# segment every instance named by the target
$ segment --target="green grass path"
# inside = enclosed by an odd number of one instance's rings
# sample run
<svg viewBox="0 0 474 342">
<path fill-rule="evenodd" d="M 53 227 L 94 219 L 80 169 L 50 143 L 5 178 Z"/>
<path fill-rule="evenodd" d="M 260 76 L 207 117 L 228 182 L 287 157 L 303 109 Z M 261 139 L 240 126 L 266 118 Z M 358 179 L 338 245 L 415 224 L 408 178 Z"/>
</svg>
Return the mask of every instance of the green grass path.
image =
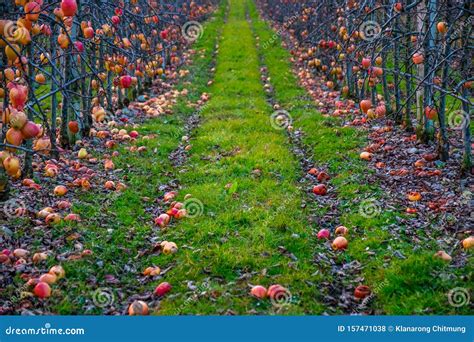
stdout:
<svg viewBox="0 0 474 342">
<path fill-rule="evenodd" d="M 202 121 L 193 141 L 187 171 L 179 177 L 183 187 L 182 196 L 188 193 L 203 203 L 203 215 L 181 221 L 176 229 L 165 233 L 166 238 L 190 246 L 181 250 L 176 256 L 176 265 L 167 276 L 167 280 L 176 286 L 176 293 L 186 293 L 185 283 L 190 280 L 201 286 L 209 286 L 211 296 L 204 296 L 197 301 L 185 302 L 187 297 L 183 295 L 164 300 L 161 304 L 161 314 L 172 313 L 184 305 L 182 312 L 208 314 L 224 313 L 228 310 L 241 314 L 252 312 L 282 312 L 268 302 L 259 302 L 248 295 L 250 284 L 261 284 L 265 286 L 278 283 L 288 288 L 292 296 L 292 304 L 286 307 L 284 312 L 297 313 L 320 311 L 319 305 L 316 301 L 315 288 L 309 285 L 316 267 L 311 263 L 313 251 L 310 234 L 304 214 L 300 208 L 302 194 L 296 185 L 300 172 L 297 162 L 287 146 L 285 133 L 273 127 L 270 122 L 271 108 L 267 103 L 260 77 L 258 57 L 254 39 L 249 24 L 246 20 L 246 1 L 231 0 L 228 20 L 223 29 L 217 61 L 215 81 L 210 90 L 212 97 L 202 113 Z"/>
</svg>

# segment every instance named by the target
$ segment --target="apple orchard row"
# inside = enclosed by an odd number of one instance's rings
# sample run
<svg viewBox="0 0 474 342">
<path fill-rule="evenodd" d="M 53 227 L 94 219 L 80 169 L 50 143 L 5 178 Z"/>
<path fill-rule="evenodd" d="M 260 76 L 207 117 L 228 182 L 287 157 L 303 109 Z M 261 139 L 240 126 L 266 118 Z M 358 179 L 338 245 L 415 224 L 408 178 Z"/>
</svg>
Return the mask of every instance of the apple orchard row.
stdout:
<svg viewBox="0 0 474 342">
<path fill-rule="evenodd" d="M 318 1 L 258 0 L 261 13 L 281 27 L 280 32 L 291 40 L 291 53 L 297 61 L 325 80 L 327 89 L 341 91 L 343 96 L 354 99 L 360 103 L 360 110 L 369 121 L 387 117 L 404 126 L 407 131 L 416 131 L 419 141 L 428 142 L 437 140 L 439 157 L 443 161 L 448 160 L 451 151 L 450 134 L 454 135 L 464 152 L 462 170 L 472 173 L 472 150 L 470 126 L 473 82 L 472 58 L 473 54 L 472 33 L 473 6 L 471 1 L 459 0 L 411 0 L 396 2 L 391 0 L 367 1 L 337 0 Z"/>
<path fill-rule="evenodd" d="M 118 108 L 125 106 L 143 92 L 144 87 L 149 86 L 154 78 L 167 76 L 180 65 L 182 51 L 190 42 L 182 29 L 189 23 L 200 26 L 197 22 L 206 18 L 216 6 L 216 0 L 176 1 L 171 2 L 140 0 L 115 1 L 105 0 L 7 0 L 0 3 L 0 112 L 2 116 L 0 147 L 0 195 L 7 189 L 8 176 L 13 178 L 28 177 L 32 175 L 32 157 L 36 154 L 57 159 L 60 150 L 72 147 L 77 139 L 89 136 L 94 126 L 108 120 Z"/>
</svg>

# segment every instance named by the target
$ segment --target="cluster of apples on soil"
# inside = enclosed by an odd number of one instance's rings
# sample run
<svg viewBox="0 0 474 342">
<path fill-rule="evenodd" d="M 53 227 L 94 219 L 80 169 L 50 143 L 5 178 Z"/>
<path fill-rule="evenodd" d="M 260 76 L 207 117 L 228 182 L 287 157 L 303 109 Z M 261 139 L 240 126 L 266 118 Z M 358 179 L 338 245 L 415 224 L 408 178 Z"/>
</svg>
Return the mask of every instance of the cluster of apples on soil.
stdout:
<svg viewBox="0 0 474 342">
<path fill-rule="evenodd" d="M 28 294 L 43 299 L 51 296 L 52 291 L 51 286 L 61 279 L 65 277 L 65 271 L 61 265 L 56 265 L 51 267 L 48 272 L 38 275 L 36 271 L 32 273 L 25 270 L 25 266 L 32 266 L 43 267 L 50 255 L 48 252 L 37 252 L 31 255 L 30 251 L 22 248 L 17 248 L 13 250 L 3 249 L 0 254 L 0 263 L 6 266 L 10 266 L 20 273 L 20 278 L 25 281 L 25 289 Z M 82 254 L 87 255 L 92 252 L 89 250 L 84 250 Z"/>
</svg>

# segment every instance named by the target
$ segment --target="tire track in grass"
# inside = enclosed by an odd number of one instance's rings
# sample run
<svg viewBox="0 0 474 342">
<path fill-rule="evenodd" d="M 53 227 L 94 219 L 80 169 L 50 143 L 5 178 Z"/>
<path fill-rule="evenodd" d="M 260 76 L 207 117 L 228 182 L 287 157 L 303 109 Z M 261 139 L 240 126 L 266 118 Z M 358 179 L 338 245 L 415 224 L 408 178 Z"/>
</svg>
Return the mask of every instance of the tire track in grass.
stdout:
<svg viewBox="0 0 474 342">
<path fill-rule="evenodd" d="M 189 158 L 185 166 L 187 171 L 180 174 L 179 181 L 183 186 L 178 201 L 188 194 L 203 203 L 202 216 L 185 219 L 165 233 L 167 240 L 182 241 L 182 249 L 175 255 L 176 267 L 166 275 L 166 280 L 173 285 L 173 294 L 162 300 L 159 313 L 164 314 L 182 313 L 186 314 L 319 313 L 324 309 L 315 299 L 317 287 L 313 284 L 321 280 L 314 273 L 310 232 L 308 231 L 305 217 L 300 208 L 302 195 L 296 184 L 299 174 L 297 161 L 288 149 L 284 134 L 271 126 L 269 118 L 273 110 L 268 106 L 260 80 L 258 56 L 250 27 L 245 18 L 245 2 L 231 0 L 229 18 L 223 29 L 223 35 L 219 45 L 215 81 L 211 88 L 211 98 L 202 112 L 201 124 L 190 143 Z M 267 287 L 277 282 L 289 290 L 284 303 L 273 303 L 269 300 L 256 300 L 249 295 L 250 285 L 260 284 Z M 198 296 L 188 299 L 189 289 L 195 287 L 204 289 Z"/>
<path fill-rule="evenodd" d="M 329 178 L 336 176 L 328 170 L 328 165 L 315 162 L 311 148 L 304 143 L 303 139 L 307 135 L 299 125 L 299 115 L 294 113 L 292 109 L 296 106 L 292 101 L 285 101 L 284 97 L 287 90 L 296 86 L 296 80 L 286 77 L 293 72 L 288 68 L 278 68 L 275 64 L 266 64 L 266 57 L 281 47 L 272 47 L 267 40 L 261 40 L 260 34 L 264 33 L 269 34 L 270 41 L 276 40 L 272 31 L 264 32 L 264 24 L 259 18 L 252 1 L 247 1 L 249 13 L 248 17 L 257 41 L 263 84 L 266 91 L 268 103 L 275 109 L 275 114 L 280 113 L 285 116 L 287 123 L 284 127 L 291 150 L 299 162 L 302 173 L 299 182 L 306 193 L 304 206 L 308 205 L 310 218 L 315 227 L 312 232 L 315 238 L 319 229 L 327 229 L 331 235 L 328 242 L 318 244 L 315 249 L 314 260 L 326 278 L 321 281 L 319 297 L 326 306 L 326 313 L 349 313 L 356 312 L 358 303 L 354 299 L 353 292 L 358 283 L 363 280 L 360 276 L 361 264 L 356 260 L 349 261 L 346 254 L 331 249 L 330 243 L 335 237 L 335 229 L 341 225 L 341 211 L 336 187 L 331 182 Z M 317 196 L 312 192 L 313 187 L 323 183 L 327 188 L 327 193 L 323 196 Z M 273 85 L 270 74 L 274 76 L 278 73 L 278 78 L 284 81 L 277 84 L 278 88 Z M 324 135 L 319 137 L 313 132 L 313 136 L 324 139 Z M 257 33 L 255 22 L 259 28 Z M 280 88 L 283 83 L 286 88 Z M 297 127 L 292 126 L 294 121 Z M 305 110 L 311 111 L 312 107 Z"/>
</svg>

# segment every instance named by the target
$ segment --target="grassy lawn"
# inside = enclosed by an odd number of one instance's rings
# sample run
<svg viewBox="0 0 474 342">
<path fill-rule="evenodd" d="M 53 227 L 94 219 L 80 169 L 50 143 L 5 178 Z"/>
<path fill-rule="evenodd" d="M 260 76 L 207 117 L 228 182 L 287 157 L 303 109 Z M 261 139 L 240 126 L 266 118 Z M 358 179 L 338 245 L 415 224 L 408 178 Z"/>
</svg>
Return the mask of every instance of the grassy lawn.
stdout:
<svg viewBox="0 0 474 342">
<path fill-rule="evenodd" d="M 304 214 L 300 209 L 301 194 L 296 184 L 299 173 L 297 162 L 287 147 L 284 133 L 272 127 L 269 120 L 272 110 L 267 103 L 260 80 L 257 51 L 250 27 L 245 18 L 245 1 L 231 1 L 229 19 L 224 27 L 218 55 L 215 82 L 210 90 L 212 97 L 202 114 L 202 122 L 192 141 L 192 147 L 188 170 L 179 177 L 183 187 L 182 195 L 188 193 L 202 202 L 204 211 L 201 216 L 181 222 L 177 228 L 166 233 L 166 238 L 186 244 L 189 248 L 181 250 L 176 257 L 176 266 L 167 276 L 168 281 L 176 285 L 178 296 L 162 301 L 162 314 L 173 313 L 177 308 L 185 306 L 183 311 L 187 313 L 220 314 L 229 311 L 240 314 L 252 312 L 263 313 L 282 312 L 267 302 L 259 302 L 248 295 L 250 284 L 270 285 L 278 282 L 288 288 L 292 297 L 292 304 L 285 307 L 285 313 L 321 312 L 322 308 L 315 299 L 316 291 L 308 282 L 318 280 L 312 275 L 316 269 L 312 262 L 313 244 Z M 207 283 L 211 294 L 185 304 L 186 283 L 189 279 L 199 284 Z"/>
</svg>

